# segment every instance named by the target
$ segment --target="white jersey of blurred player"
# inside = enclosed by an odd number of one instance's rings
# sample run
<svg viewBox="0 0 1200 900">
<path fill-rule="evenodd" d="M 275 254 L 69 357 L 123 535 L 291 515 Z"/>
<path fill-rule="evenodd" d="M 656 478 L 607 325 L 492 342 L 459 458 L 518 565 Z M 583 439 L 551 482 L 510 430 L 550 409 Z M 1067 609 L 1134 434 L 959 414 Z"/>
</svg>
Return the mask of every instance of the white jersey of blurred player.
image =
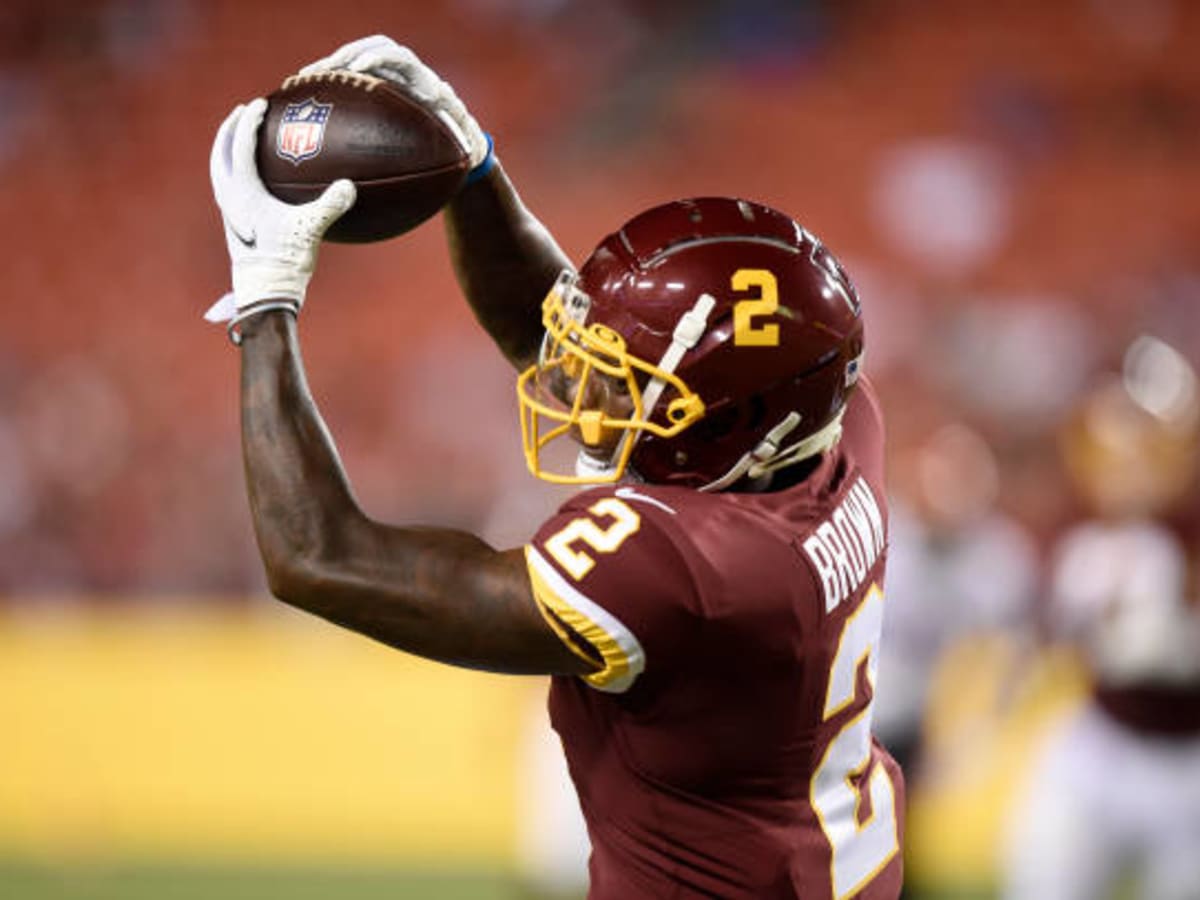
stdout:
<svg viewBox="0 0 1200 900">
<path fill-rule="evenodd" d="M 1142 900 L 1180 900 L 1200 898 L 1200 612 L 1187 599 L 1187 555 L 1175 532 L 1147 520 L 1082 524 L 1064 536 L 1053 567 L 1052 627 L 1078 644 L 1091 672 L 1094 688 L 1088 701 L 1050 736 L 1012 819 L 1005 896 L 1009 900 L 1096 900 L 1110 896 L 1113 886 L 1134 875 L 1139 883 L 1132 895 Z"/>
</svg>

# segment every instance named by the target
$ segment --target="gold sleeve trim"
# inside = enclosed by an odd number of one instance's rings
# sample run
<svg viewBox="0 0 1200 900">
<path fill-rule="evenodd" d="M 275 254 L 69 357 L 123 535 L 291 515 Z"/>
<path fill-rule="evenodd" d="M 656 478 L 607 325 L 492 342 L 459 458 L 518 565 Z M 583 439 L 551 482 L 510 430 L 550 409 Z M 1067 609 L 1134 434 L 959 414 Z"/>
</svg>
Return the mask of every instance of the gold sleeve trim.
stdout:
<svg viewBox="0 0 1200 900">
<path fill-rule="evenodd" d="M 595 665 L 596 660 L 582 651 L 565 631 L 564 626 L 596 650 L 603 664 L 602 670 L 581 677 L 589 684 L 600 689 L 619 692 L 628 688 L 641 670 L 641 648 L 630 633 L 614 635 L 593 618 L 580 610 L 577 606 L 595 606 L 582 595 L 573 598 L 574 603 L 564 597 L 564 586 L 552 586 L 553 573 L 547 574 L 548 564 L 533 547 L 526 547 L 526 559 L 535 598 L 541 612 L 557 635 L 578 655 Z M 633 655 L 622 645 L 632 643 Z M 623 628 L 614 618 L 613 622 L 623 632 Z"/>
<path fill-rule="evenodd" d="M 596 658 L 584 650 L 580 645 L 584 638 L 575 634 L 565 625 L 559 615 L 555 613 L 552 607 L 541 599 L 540 592 L 535 580 L 534 595 L 537 607 L 543 618 L 564 644 L 578 657 L 594 666 L 598 663 Z M 531 579 L 537 578 L 531 572 Z"/>
</svg>

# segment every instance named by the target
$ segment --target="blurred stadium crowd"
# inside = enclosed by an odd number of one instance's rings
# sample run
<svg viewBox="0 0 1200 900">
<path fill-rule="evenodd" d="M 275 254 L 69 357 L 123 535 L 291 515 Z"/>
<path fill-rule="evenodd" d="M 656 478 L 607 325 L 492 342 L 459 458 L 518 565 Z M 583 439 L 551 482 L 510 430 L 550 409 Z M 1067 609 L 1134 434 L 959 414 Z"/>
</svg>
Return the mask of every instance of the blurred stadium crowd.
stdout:
<svg viewBox="0 0 1200 900">
<path fill-rule="evenodd" d="M 997 710 L 1056 632 L 1052 600 L 1062 537 L 1097 508 L 1070 476 L 1108 446 L 1129 447 L 1149 428 L 1160 442 L 1113 471 L 1169 475 L 1145 508 L 1184 548 L 1192 579 L 1180 594 L 1196 602 L 1200 548 L 1195 367 L 1200 343 L 1200 4 L 1176 0 L 963 3 L 890 0 L 669 0 L 590 3 L 579 0 L 459 0 L 413 5 L 376 0 L 303 8 L 276 0 L 7 0 L 0 12 L 0 217 L 5 223 L 4 303 L 0 304 L 0 605 L 103 604 L 136 595 L 149 603 L 256 603 L 264 588 L 245 507 L 236 434 L 236 354 L 199 313 L 227 286 L 227 260 L 205 173 L 210 138 L 226 110 L 345 40 L 378 30 L 410 44 L 454 85 L 489 132 L 516 184 L 575 259 L 631 212 L 679 195 L 739 193 L 791 212 L 822 238 L 855 277 L 868 315 L 868 367 L 887 405 L 895 512 L 879 729 L 915 769 L 940 668 L 963 639 L 1002 634 L 1010 649 Z M 315 387 L 363 504 L 380 517 L 472 527 L 499 543 L 518 544 L 561 496 L 524 475 L 510 377 L 459 301 L 436 222 L 389 245 L 325 247 L 302 323 Z M 1123 398 L 1097 411 L 1095 390 L 1117 376 Z"/>
</svg>

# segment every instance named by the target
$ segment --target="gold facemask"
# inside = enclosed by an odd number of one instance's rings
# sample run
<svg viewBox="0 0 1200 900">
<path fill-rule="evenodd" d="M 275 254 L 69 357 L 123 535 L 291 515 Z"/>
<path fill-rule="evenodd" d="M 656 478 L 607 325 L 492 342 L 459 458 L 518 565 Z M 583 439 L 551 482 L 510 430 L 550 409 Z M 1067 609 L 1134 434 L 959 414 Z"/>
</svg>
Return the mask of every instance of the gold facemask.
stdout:
<svg viewBox="0 0 1200 900">
<path fill-rule="evenodd" d="M 531 474 L 546 481 L 565 484 L 613 483 L 623 476 L 638 438 L 644 431 L 663 438 L 673 437 L 705 414 L 703 401 L 671 371 L 627 353 L 624 337 L 602 324 L 583 325 L 590 307 L 590 298 L 576 286 L 576 273 L 564 269 L 542 303 L 545 335 L 538 361 L 518 376 L 517 387 L 524 454 Z M 540 455 L 545 445 L 567 434 L 572 435 L 595 462 L 596 473 L 572 474 L 542 470 Z M 648 420 L 665 390 L 676 395 L 666 403 L 666 426 Z M 606 408 L 605 399 L 618 394 L 622 409 Z"/>
</svg>

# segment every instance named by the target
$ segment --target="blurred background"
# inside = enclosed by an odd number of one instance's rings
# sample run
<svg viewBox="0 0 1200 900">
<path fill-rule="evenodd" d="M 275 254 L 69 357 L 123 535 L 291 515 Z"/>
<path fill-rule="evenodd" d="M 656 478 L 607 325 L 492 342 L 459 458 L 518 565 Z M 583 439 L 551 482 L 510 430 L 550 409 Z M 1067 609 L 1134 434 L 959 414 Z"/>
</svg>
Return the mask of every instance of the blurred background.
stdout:
<svg viewBox="0 0 1200 900">
<path fill-rule="evenodd" d="M 1200 785 L 1196 364 L 1200 348 L 1200 5 L 1186 0 L 1003 0 L 988 4 L 891 0 L 459 0 L 298 5 L 270 0 L 5 0 L 0 22 L 0 584 L 0 897 L 568 897 L 581 883 L 571 807 L 540 711 L 544 683 L 466 673 L 407 658 L 278 606 L 266 594 L 245 504 L 238 443 L 236 351 L 200 313 L 228 287 L 228 260 L 205 168 L 211 139 L 226 111 L 348 40 L 382 31 L 411 46 L 455 87 L 488 132 L 521 194 L 576 260 L 634 212 L 680 195 L 736 194 L 788 211 L 824 240 L 856 279 L 868 318 L 868 370 L 881 390 L 889 420 L 893 526 L 877 731 L 905 764 L 909 785 L 908 893 L 936 897 L 1200 897 L 1200 878 L 1186 864 L 1200 844 L 1200 796 L 1186 785 Z M 459 299 L 437 219 L 391 243 L 324 247 L 301 325 L 311 381 L 364 507 L 389 522 L 458 525 L 514 547 L 566 496 L 525 475 L 511 375 Z M 1084 893 L 1037 883 L 1031 871 L 1076 872 Z M 1132 823 L 1082 842 L 1062 839 L 1099 820 Z M 1030 811 L 1031 793 L 1077 817 Z M 1126 772 L 1133 797 L 1099 790 Z M 1080 776 L 1054 777 L 1065 753 Z M 1178 808 L 1146 815 L 1147 796 Z"/>
</svg>

